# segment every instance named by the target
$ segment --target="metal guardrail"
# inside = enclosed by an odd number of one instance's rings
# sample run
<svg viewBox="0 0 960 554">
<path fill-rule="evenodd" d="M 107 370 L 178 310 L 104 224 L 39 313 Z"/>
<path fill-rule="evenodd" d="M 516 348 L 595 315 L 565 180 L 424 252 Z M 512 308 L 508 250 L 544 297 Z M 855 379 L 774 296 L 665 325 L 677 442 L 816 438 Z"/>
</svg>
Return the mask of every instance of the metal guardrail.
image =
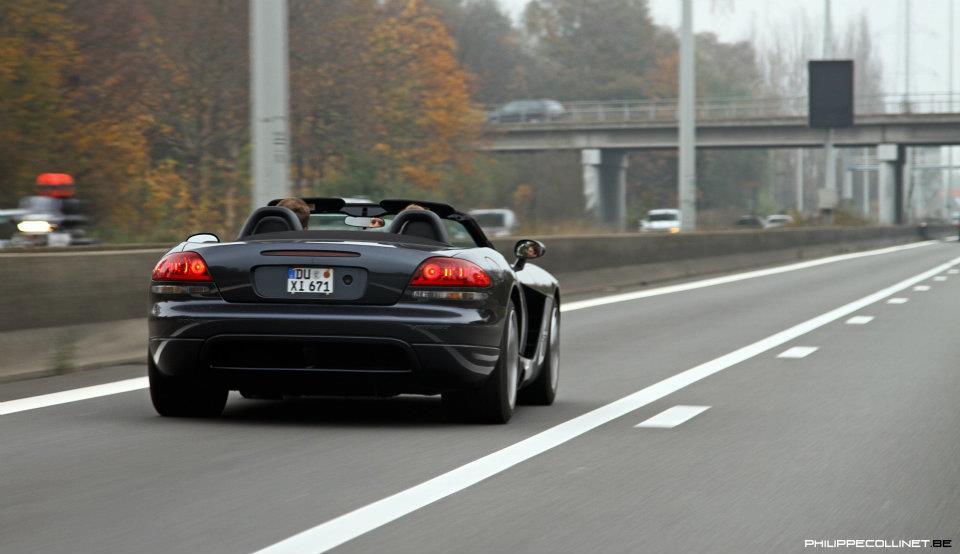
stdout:
<svg viewBox="0 0 960 554">
<path fill-rule="evenodd" d="M 506 112 L 501 111 L 506 104 L 487 106 L 487 125 L 510 124 L 534 125 L 547 123 L 578 124 L 629 122 L 642 123 L 666 123 L 676 121 L 678 117 L 678 99 L 660 99 L 656 100 L 618 100 L 561 102 L 565 111 L 561 113 L 548 113 L 535 109 Z M 806 96 L 790 97 L 750 98 L 714 98 L 697 103 L 696 114 L 698 121 L 717 121 L 763 119 L 807 116 L 808 101 Z M 867 95 L 855 97 L 854 110 L 857 115 L 937 114 L 960 113 L 960 93 L 923 93 L 909 95 L 899 94 Z"/>
</svg>

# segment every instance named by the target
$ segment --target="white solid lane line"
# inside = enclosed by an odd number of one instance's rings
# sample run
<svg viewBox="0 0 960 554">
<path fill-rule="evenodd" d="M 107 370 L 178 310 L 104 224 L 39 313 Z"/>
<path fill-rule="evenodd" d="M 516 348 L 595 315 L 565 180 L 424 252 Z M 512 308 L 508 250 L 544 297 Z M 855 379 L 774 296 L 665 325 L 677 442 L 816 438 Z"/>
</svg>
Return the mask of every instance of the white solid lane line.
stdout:
<svg viewBox="0 0 960 554">
<path fill-rule="evenodd" d="M 894 297 L 887 300 L 887 304 L 904 304 L 908 302 L 909 298 L 898 297 Z"/>
<path fill-rule="evenodd" d="M 749 279 L 779 274 L 847 260 L 896 252 L 936 243 L 940 241 L 927 241 L 898 246 L 834 256 L 798 263 L 724 276 L 646 290 L 624 293 L 565 303 L 561 304 L 561 312 L 565 312 L 652 297 L 731 283 Z"/>
<path fill-rule="evenodd" d="M 0 415 L 4 415 L 56 405 L 133 391 L 143 389 L 148 387 L 147 377 L 140 377 L 126 380 L 91 386 L 37 396 L 0 402 Z"/>
<path fill-rule="evenodd" d="M 593 429 L 627 414 L 707 377 L 786 343 L 814 330 L 851 314 L 960 263 L 960 257 L 818 316 L 722 356 L 677 374 L 612 402 L 424 482 L 335 518 L 260 550 L 258 554 L 321 553 L 333 548 L 491 477 L 544 452 L 561 445 Z"/>
<path fill-rule="evenodd" d="M 635 428 L 673 428 L 687 421 L 710 408 L 709 406 L 693 406 L 679 405 L 670 408 L 636 425 Z"/>
<path fill-rule="evenodd" d="M 804 346 L 795 346 L 779 354 L 776 358 L 787 358 L 796 359 L 803 358 L 818 350 L 818 347 Z"/>
<path fill-rule="evenodd" d="M 915 291 L 924 292 L 929 291 L 931 287 L 927 285 L 918 285 L 913 287 L 914 292 Z"/>
<path fill-rule="evenodd" d="M 939 282 L 943 282 L 948 280 L 949 279 L 945 276 L 935 276 L 934 278 L 933 276 L 933 281 Z"/>
<path fill-rule="evenodd" d="M 854 325 L 864 325 L 870 323 L 874 318 L 874 316 L 854 316 L 849 319 L 844 323 Z"/>
</svg>

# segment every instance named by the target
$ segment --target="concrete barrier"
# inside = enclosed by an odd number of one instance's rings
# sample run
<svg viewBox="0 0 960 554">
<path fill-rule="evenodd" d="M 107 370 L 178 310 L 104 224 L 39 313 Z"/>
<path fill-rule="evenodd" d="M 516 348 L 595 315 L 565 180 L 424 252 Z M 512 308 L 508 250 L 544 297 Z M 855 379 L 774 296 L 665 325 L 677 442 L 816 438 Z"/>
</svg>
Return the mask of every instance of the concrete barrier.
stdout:
<svg viewBox="0 0 960 554">
<path fill-rule="evenodd" d="M 576 294 L 645 284 L 674 279 L 753 268 L 830 255 L 912 242 L 922 239 L 917 227 L 894 227 L 818 228 L 787 228 L 763 231 L 730 231 L 671 234 L 617 234 L 559 237 L 533 237 L 547 244 L 547 255 L 535 263 L 557 275 L 566 294 Z M 516 239 L 497 239 L 495 247 L 510 260 Z M 956 231 L 946 226 L 928 227 L 928 236 L 939 237 Z"/>
<path fill-rule="evenodd" d="M 147 289 L 152 268 L 167 249 L 148 249 L 63 252 L 31 252 L 0 254 L 0 332 L 20 330 L 41 327 L 95 323 L 143 317 L 147 308 Z"/>
<path fill-rule="evenodd" d="M 151 269 L 166 248 L 140 247 L 134 248 L 2 253 L 0 257 L 0 381 L 21 375 L 36 375 L 141 358 L 145 352 L 143 320 L 147 307 L 147 288 Z M 537 237 L 547 245 L 547 255 L 536 263 L 559 277 L 565 296 L 639 285 L 673 279 L 752 268 L 846 252 L 912 242 L 921 239 L 915 227 L 864 227 L 860 228 L 799 228 L 764 231 L 736 231 L 669 235 L 627 234 Z M 494 240 L 497 249 L 511 260 L 515 238 Z M 931 236 L 943 236 L 953 229 L 938 227 L 929 229 Z"/>
</svg>

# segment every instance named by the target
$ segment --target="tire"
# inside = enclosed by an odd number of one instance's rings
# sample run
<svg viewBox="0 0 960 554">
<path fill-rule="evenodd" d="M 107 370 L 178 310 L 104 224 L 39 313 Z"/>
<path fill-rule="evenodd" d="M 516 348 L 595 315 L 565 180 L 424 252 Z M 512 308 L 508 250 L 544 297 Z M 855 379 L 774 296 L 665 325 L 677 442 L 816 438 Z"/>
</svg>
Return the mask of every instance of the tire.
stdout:
<svg viewBox="0 0 960 554">
<path fill-rule="evenodd" d="M 536 379 L 520 391 L 520 402 L 529 405 L 552 405 L 555 399 L 559 380 L 559 370 L 560 352 L 559 348 L 560 330 L 560 317 L 559 306 L 555 304 L 552 311 L 546 350 L 539 374 Z"/>
<path fill-rule="evenodd" d="M 226 388 L 216 386 L 200 379 L 188 377 L 163 375 L 150 359 L 148 366 L 148 376 L 150 387 L 150 394 L 153 405 L 158 414 L 167 417 L 217 417 L 221 415 L 226 402 L 228 392 Z"/>
<path fill-rule="evenodd" d="M 443 393 L 442 398 L 445 412 L 452 419 L 460 421 L 474 421 L 486 423 L 503 424 L 509 421 L 516 405 L 519 380 L 519 329 L 517 313 L 512 301 L 508 306 L 500 347 L 501 353 L 495 368 L 481 388 L 464 391 L 454 391 Z"/>
</svg>

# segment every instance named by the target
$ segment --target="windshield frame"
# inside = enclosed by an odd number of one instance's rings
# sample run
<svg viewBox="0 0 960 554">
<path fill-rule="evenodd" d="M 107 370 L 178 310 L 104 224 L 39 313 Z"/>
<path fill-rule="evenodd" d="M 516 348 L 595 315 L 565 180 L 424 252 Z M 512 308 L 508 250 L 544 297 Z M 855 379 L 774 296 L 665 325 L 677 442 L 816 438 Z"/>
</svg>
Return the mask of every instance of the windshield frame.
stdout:
<svg viewBox="0 0 960 554">
<path fill-rule="evenodd" d="M 449 221 L 460 224 L 474 243 L 468 247 L 478 247 L 495 248 L 477 222 L 468 214 L 461 212 L 446 204 L 436 202 L 413 199 L 384 199 L 377 203 L 371 201 L 349 202 L 339 197 L 306 197 L 301 199 L 310 207 L 311 216 L 322 214 L 341 214 L 345 216 L 366 217 L 382 217 L 386 220 L 404 210 L 407 206 L 416 205 L 434 213 L 442 219 L 450 232 L 450 226 L 445 222 Z M 368 229 L 364 231 L 357 231 L 362 228 L 345 226 L 344 231 L 359 232 L 379 231 L 381 229 Z M 276 199 L 269 202 L 269 206 L 276 206 L 282 199 Z M 385 225 L 382 229 L 386 230 L 389 226 Z"/>
</svg>

